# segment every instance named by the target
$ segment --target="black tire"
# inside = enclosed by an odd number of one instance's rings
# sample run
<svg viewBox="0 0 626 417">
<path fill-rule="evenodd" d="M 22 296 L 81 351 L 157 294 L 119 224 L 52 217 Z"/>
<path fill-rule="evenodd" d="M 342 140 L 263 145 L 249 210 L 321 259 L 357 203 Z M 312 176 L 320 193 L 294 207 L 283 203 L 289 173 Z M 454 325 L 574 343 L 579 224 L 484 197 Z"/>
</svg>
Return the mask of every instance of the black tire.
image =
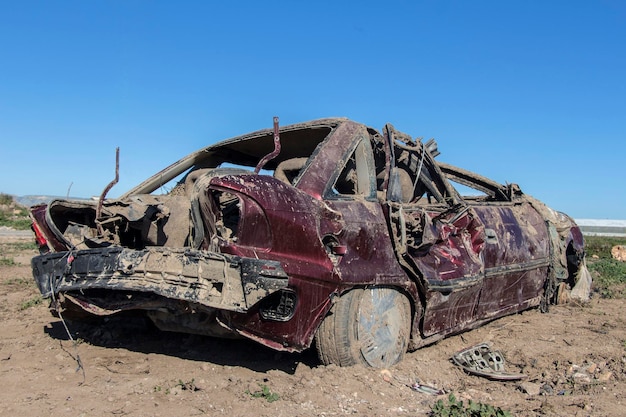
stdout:
<svg viewBox="0 0 626 417">
<path fill-rule="evenodd" d="M 406 296 L 393 288 L 381 287 L 374 287 L 365 289 L 355 289 L 341 296 L 322 323 L 318 330 L 315 343 L 320 360 L 323 364 L 335 364 L 341 366 L 348 366 L 362 364 L 377 368 L 389 367 L 401 361 L 406 352 L 410 336 L 411 314 L 410 303 Z"/>
</svg>

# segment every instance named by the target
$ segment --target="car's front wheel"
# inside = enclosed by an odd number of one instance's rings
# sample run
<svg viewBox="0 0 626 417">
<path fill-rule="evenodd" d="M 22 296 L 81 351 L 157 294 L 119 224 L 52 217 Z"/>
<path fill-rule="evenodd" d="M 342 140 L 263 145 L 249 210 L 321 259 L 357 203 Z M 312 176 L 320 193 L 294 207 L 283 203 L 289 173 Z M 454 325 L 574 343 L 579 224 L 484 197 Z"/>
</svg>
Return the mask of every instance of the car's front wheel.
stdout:
<svg viewBox="0 0 626 417">
<path fill-rule="evenodd" d="M 341 296 L 322 323 L 317 333 L 315 343 L 321 363 L 343 366 L 351 366 L 359 363 L 378 368 L 388 367 L 400 361 L 406 352 L 410 336 L 411 310 L 408 298 L 396 289 L 384 287 L 374 287 L 363 289 L 354 289 Z"/>
</svg>

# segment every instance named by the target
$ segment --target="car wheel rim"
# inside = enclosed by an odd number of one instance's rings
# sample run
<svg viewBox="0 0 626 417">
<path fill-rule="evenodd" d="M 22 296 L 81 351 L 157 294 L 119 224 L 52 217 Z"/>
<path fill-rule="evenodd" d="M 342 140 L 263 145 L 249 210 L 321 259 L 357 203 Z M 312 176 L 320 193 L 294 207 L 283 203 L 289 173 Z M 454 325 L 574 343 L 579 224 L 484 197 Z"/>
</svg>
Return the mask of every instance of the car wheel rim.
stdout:
<svg viewBox="0 0 626 417">
<path fill-rule="evenodd" d="M 357 330 L 360 352 L 364 360 L 371 366 L 379 368 L 390 366 L 398 362 L 406 351 L 408 336 L 408 314 L 407 310 L 408 300 L 399 292 L 390 288 L 371 288 L 365 290 L 362 295 L 359 306 L 359 312 L 357 322 Z"/>
</svg>

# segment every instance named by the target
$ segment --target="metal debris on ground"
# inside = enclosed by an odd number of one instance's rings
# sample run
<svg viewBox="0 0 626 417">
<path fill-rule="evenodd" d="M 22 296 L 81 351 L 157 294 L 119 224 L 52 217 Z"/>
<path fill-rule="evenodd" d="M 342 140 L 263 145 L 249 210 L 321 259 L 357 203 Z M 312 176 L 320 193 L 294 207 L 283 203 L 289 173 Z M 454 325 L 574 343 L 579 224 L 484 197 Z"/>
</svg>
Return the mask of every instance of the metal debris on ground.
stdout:
<svg viewBox="0 0 626 417">
<path fill-rule="evenodd" d="M 447 394 L 445 390 L 422 384 L 417 380 L 413 383 L 407 383 L 403 381 L 399 378 L 391 373 L 388 369 L 383 369 L 380 373 L 383 380 L 393 385 L 395 380 L 414 391 L 426 394 L 435 395 L 442 395 Z"/>
<path fill-rule="evenodd" d="M 418 392 L 433 395 L 441 395 L 445 394 L 445 391 L 431 386 L 420 384 L 420 383 L 416 381 L 415 383 L 410 386 L 411 389 Z"/>
<path fill-rule="evenodd" d="M 461 367 L 469 374 L 484 377 L 493 380 L 508 381 L 524 379 L 528 376 L 518 373 L 509 373 L 505 371 L 505 359 L 501 352 L 496 350 L 492 350 L 488 343 L 482 343 L 460 351 L 453 355 L 452 362 Z"/>
</svg>

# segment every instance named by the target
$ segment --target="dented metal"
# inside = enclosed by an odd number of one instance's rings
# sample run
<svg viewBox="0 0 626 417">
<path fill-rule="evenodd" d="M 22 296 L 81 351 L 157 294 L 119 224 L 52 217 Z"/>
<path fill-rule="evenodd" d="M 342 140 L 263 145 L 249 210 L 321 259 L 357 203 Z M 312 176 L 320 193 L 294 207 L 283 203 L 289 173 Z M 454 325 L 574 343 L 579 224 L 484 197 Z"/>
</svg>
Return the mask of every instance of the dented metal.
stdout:
<svg viewBox="0 0 626 417">
<path fill-rule="evenodd" d="M 382 133 L 348 119 L 325 119 L 258 131 L 210 146 L 183 158 L 117 198 L 94 201 L 56 200 L 31 211 L 42 255 L 32 259 L 33 273 L 43 295 L 52 298 L 52 308 L 58 311 L 80 311 L 99 316 L 130 310 L 142 311 L 163 329 L 222 336 L 229 334 L 243 336 L 279 350 L 300 351 L 309 347 L 333 305 L 351 289 L 391 288 L 407 297 L 411 306 L 410 328 L 397 334 L 409 335 L 412 349 L 493 319 L 539 305 L 545 308 L 574 286 L 584 263 L 584 244 L 580 231 L 571 219 L 523 193 L 516 184 L 502 185 L 480 175 L 434 160 L 439 153 L 436 141 L 421 142 L 387 124 Z M 472 189 L 476 194 L 462 195 L 455 183 Z"/>
<path fill-rule="evenodd" d="M 57 293 L 98 289 L 148 293 L 172 299 L 189 301 L 201 305 L 230 311 L 245 312 L 260 300 L 287 286 L 287 277 L 279 262 L 247 258 L 198 250 L 154 247 L 147 249 L 135 250 L 114 246 L 103 248 L 82 250 L 38 256 L 32 259 L 33 273 L 40 291 L 44 297 L 50 297 Z"/>
</svg>

